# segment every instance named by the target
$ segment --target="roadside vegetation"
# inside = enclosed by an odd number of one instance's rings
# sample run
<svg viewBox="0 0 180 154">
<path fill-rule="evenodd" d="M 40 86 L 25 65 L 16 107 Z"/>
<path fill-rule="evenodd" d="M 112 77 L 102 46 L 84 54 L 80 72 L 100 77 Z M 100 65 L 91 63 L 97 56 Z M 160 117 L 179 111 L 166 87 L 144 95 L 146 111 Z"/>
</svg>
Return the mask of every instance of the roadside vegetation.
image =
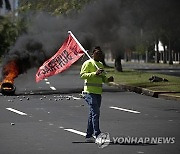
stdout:
<svg viewBox="0 0 180 154">
<path fill-rule="evenodd" d="M 180 94 L 180 78 L 178 77 L 167 75 L 156 73 L 151 73 L 139 71 L 137 71 L 129 69 L 124 69 L 124 71 L 122 72 L 118 72 L 112 68 L 107 68 L 106 70 L 110 76 L 114 76 L 115 80 L 116 83 L 126 85 L 138 87 L 144 88 L 155 91 L 168 92 L 179 92 Z M 153 77 L 151 76 L 153 75 L 157 76 L 163 78 L 164 78 L 168 80 L 168 82 L 150 82 L 149 78 Z"/>
</svg>

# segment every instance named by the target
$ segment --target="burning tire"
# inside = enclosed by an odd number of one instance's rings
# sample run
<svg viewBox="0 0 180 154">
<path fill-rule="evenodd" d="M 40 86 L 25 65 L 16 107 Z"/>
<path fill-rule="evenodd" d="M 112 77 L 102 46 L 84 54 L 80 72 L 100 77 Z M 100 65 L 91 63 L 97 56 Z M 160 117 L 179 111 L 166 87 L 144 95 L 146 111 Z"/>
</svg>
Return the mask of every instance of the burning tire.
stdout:
<svg viewBox="0 0 180 154">
<path fill-rule="evenodd" d="M 12 83 L 8 82 L 4 82 L 3 84 L 2 82 L 1 89 L 1 93 L 4 95 L 14 95 L 15 93 L 16 88 Z"/>
</svg>

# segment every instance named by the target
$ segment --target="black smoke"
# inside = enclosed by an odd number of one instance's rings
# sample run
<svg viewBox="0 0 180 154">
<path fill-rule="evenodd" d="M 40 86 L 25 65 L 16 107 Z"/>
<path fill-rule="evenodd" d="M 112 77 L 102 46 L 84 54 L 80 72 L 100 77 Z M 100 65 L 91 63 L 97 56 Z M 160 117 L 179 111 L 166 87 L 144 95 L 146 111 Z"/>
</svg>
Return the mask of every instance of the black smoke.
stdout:
<svg viewBox="0 0 180 154">
<path fill-rule="evenodd" d="M 69 16 L 53 16 L 45 12 L 29 13 L 28 19 L 30 24 L 29 25 L 26 33 L 17 38 L 15 45 L 11 49 L 4 57 L 3 62 L 3 66 L 7 64 L 10 60 L 16 60 L 19 67 L 20 73 L 24 73 L 30 68 L 35 67 L 39 67 L 42 63 L 53 55 L 58 50 L 68 34 L 68 30 L 71 30 L 83 45 L 87 49 L 91 49 L 95 44 L 101 45 L 104 43 L 116 40 L 116 33 L 112 34 L 113 28 L 117 27 L 111 23 L 119 23 L 118 18 L 114 10 L 118 10 L 118 5 L 115 3 L 111 3 L 107 0 L 105 1 L 99 1 L 90 5 L 85 6 L 80 13 L 74 12 L 70 13 Z M 107 9 L 112 10 L 107 12 Z M 109 18 L 106 16 L 109 15 Z"/>
<path fill-rule="evenodd" d="M 151 8 L 156 6 L 157 0 L 134 0 L 136 1 L 128 0 L 99 0 L 85 6 L 80 12 L 72 12 L 68 15 L 64 16 L 53 16 L 45 12 L 41 12 L 28 16 L 30 23 L 26 33 L 18 38 L 17 41 L 8 54 L 5 55 L 4 64 L 13 59 L 17 60 L 21 69 L 21 74 L 28 70 L 27 69 L 40 66 L 46 60 L 52 56 L 59 48 L 68 34 L 68 30 L 71 30 L 81 43 L 85 49 L 90 50 L 95 46 L 108 47 L 115 56 L 122 55 L 124 50 L 134 45 L 135 41 L 135 37 L 140 34 L 140 30 L 147 22 L 149 18 L 146 13 L 147 11 L 151 12 Z M 159 5 L 165 1 L 169 3 L 170 1 L 166 0 L 162 1 L 162 0 L 158 2 Z M 162 10 L 159 7 L 158 10 Z"/>
</svg>

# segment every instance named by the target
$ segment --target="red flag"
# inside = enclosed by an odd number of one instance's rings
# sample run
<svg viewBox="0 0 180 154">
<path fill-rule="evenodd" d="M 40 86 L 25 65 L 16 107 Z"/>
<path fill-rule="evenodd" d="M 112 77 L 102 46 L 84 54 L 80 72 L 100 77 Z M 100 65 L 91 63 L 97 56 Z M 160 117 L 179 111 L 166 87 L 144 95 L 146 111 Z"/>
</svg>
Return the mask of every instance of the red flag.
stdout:
<svg viewBox="0 0 180 154">
<path fill-rule="evenodd" d="M 66 70 L 67 69 L 75 62 L 84 54 L 83 50 L 81 49 L 79 45 L 73 37 L 72 37 L 70 33 L 68 37 L 65 41 L 61 47 L 53 57 L 52 57 L 48 60 L 41 66 L 36 74 L 36 82 L 38 82 L 43 79 L 50 76 L 55 75 Z"/>
</svg>

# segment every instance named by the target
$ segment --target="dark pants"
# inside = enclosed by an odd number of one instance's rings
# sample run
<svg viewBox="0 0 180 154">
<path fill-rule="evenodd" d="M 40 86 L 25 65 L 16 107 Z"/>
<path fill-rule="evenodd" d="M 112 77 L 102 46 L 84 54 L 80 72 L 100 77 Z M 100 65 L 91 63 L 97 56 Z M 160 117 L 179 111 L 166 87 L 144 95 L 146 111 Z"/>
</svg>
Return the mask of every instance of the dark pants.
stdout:
<svg viewBox="0 0 180 154">
<path fill-rule="evenodd" d="M 99 128 L 99 121 L 100 113 L 101 99 L 101 95 L 99 94 L 94 94 L 90 93 L 85 95 L 85 99 L 89 107 L 89 113 L 88 122 L 87 131 L 86 138 L 88 138 L 92 137 L 93 134 L 97 137 L 101 132 Z"/>
</svg>

